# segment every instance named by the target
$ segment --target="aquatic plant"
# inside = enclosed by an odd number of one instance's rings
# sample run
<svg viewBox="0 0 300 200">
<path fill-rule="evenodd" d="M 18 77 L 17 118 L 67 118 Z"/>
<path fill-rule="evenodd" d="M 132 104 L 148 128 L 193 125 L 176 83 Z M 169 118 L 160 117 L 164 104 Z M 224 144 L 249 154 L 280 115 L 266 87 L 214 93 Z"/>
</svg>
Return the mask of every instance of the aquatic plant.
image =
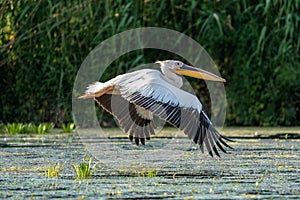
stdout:
<svg viewBox="0 0 300 200">
<path fill-rule="evenodd" d="M 75 128 L 75 124 L 74 123 L 70 123 L 66 124 L 63 123 L 61 127 L 64 133 L 69 133 L 73 132 L 74 128 Z"/>
<path fill-rule="evenodd" d="M 143 168 L 141 172 L 138 173 L 139 176 L 146 177 L 156 177 L 158 173 L 156 169 L 157 168 L 151 169 L 149 166 L 146 170 L 146 168 Z"/>
<path fill-rule="evenodd" d="M 31 132 L 33 133 L 42 134 L 52 132 L 50 131 L 54 128 L 54 124 L 52 123 L 42 123 L 38 125 L 30 124 L 31 126 Z"/>
<path fill-rule="evenodd" d="M 49 167 L 45 169 L 45 176 L 48 177 L 58 177 L 59 173 L 61 168 L 59 162 L 58 164 L 52 165 L 51 164 L 48 166 Z"/>
<path fill-rule="evenodd" d="M 50 133 L 54 127 L 54 123 L 41 123 L 40 125 L 39 123 L 37 130 L 38 128 L 38 132 L 36 133 Z"/>
<path fill-rule="evenodd" d="M 52 123 L 42 123 L 38 125 L 36 125 L 32 123 L 25 124 L 21 123 L 10 123 L 6 125 L 5 124 L 4 129 L 5 133 L 14 134 L 34 133 L 40 134 L 49 133 L 54 128 L 54 124 Z"/>
<path fill-rule="evenodd" d="M 4 126 L 4 129 L 6 133 L 13 134 L 21 133 L 25 133 L 26 129 L 24 125 L 25 124 L 19 123 L 8 123 L 8 124 Z"/>
<path fill-rule="evenodd" d="M 73 167 L 75 171 L 76 175 L 76 176 L 78 179 L 91 178 L 92 176 L 91 168 L 92 156 L 85 156 L 82 161 L 82 163 L 78 164 L 73 164 Z"/>
</svg>

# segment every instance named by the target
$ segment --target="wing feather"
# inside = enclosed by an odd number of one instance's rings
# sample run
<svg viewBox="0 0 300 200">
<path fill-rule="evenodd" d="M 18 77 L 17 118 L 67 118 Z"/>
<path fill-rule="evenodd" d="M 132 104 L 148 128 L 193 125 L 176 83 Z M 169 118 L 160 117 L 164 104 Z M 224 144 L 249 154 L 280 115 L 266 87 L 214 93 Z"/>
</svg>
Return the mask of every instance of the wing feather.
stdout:
<svg viewBox="0 0 300 200">
<path fill-rule="evenodd" d="M 160 72 L 153 70 L 145 70 L 139 74 L 134 73 L 127 77 L 128 78 L 125 82 L 119 81 L 115 83 L 120 87 L 120 93 L 122 97 L 131 103 L 139 106 L 151 112 L 155 115 L 165 120 L 176 127 L 184 131 L 185 134 L 196 143 L 198 143 L 202 152 L 204 151 L 204 145 L 209 153 L 213 157 L 213 153 L 220 157 L 218 149 L 226 153 L 226 152 L 223 146 L 231 148 L 223 139 L 228 139 L 225 137 L 220 135 L 218 131 L 213 127 L 211 122 L 204 112 L 201 104 L 197 97 L 178 88 L 170 84 L 162 78 Z"/>
<path fill-rule="evenodd" d="M 119 124 L 124 131 L 129 134 L 129 139 L 139 145 L 138 143 L 145 144 L 145 137 L 148 141 L 150 139 L 150 135 L 155 133 L 154 129 L 156 126 L 153 119 L 149 119 L 145 118 L 139 114 L 137 110 L 139 109 L 137 105 L 131 103 L 118 94 L 104 94 L 99 97 L 95 97 L 96 102 L 100 105 L 107 111 L 115 116 Z"/>
<path fill-rule="evenodd" d="M 95 100 L 106 110 L 115 116 L 123 130 L 129 134 L 129 139 L 137 144 L 145 144 L 145 139 L 150 139 L 150 135 L 155 134 L 154 130 L 156 126 L 153 120 L 147 117 L 151 113 L 165 120 L 185 133 L 195 143 L 199 144 L 201 152 L 204 152 L 204 145 L 211 156 L 215 155 L 220 156 L 218 149 L 226 153 L 225 148 L 232 148 L 223 140 L 232 141 L 223 136 L 213 127 L 211 122 L 203 110 L 202 105 L 196 96 L 182 90 L 167 82 L 159 71 L 155 70 L 145 69 L 122 75 L 120 75 L 113 79 L 105 83 L 97 83 L 90 85 L 86 94 L 80 98 L 86 98 L 95 97 Z M 118 91 L 115 95 L 112 91 Z M 114 94 L 108 94 L 109 91 Z M 144 115 L 145 111 L 148 115 Z"/>
</svg>

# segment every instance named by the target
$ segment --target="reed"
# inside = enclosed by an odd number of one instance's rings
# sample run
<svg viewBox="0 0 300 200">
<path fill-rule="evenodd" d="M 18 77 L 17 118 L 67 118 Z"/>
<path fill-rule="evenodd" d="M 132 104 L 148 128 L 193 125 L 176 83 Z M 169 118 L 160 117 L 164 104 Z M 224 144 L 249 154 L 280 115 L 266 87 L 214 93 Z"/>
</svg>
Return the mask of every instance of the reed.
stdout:
<svg viewBox="0 0 300 200">
<path fill-rule="evenodd" d="M 82 1 L 30 1 L 15 0 L 0 4 L 1 18 L 0 51 L 0 97 L 1 101 L 0 120 L 4 123 L 19 121 L 39 123 L 44 121 L 53 122 L 58 126 L 72 121 L 71 102 L 73 85 L 76 73 L 84 59 L 92 49 L 104 40 L 120 32 L 135 28 L 151 26 L 173 29 L 186 34 L 200 43 L 208 52 L 219 67 L 222 76 L 228 80 L 226 87 L 228 108 L 227 123 L 233 125 L 300 125 L 300 89 L 300 67 L 299 60 L 300 42 L 299 37 L 300 5 L 299 1 L 252 1 L 248 0 L 238 1 L 225 0 L 219 1 L 199 1 L 195 0 L 181 1 L 108 1 L 94 1 L 90 0 Z M 124 55 L 111 64 L 102 77 L 103 81 L 125 72 L 129 69 L 143 63 L 155 62 L 156 60 L 177 58 L 176 56 L 162 51 L 150 49 L 142 49 Z M 205 107 L 209 108 L 210 98 L 204 82 L 190 80 Z M 108 114 L 102 114 L 105 121 L 113 121 Z"/>
</svg>

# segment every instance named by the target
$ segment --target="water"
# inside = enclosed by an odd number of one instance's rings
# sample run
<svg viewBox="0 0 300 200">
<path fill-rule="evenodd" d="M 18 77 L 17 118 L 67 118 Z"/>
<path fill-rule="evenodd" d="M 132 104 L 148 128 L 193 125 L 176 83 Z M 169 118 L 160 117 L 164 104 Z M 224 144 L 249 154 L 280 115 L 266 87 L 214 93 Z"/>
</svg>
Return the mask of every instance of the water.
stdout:
<svg viewBox="0 0 300 200">
<path fill-rule="evenodd" d="M 260 198 L 265 199 L 300 198 L 300 154 L 299 139 L 250 139 L 239 139 L 234 143 L 230 143 L 235 149 L 228 154 L 222 154 L 222 158 L 211 158 L 206 154 L 201 154 L 197 148 L 186 138 L 171 139 L 167 137 L 156 138 L 144 147 L 136 147 L 124 138 L 120 137 L 109 140 L 100 137 L 92 140 L 80 137 L 76 133 L 71 134 L 25 135 L 0 135 L 0 198 L 18 199 L 23 198 L 45 198 L 92 199 L 101 197 L 118 199 L 139 198 L 209 199 L 255 199 Z M 118 148 L 114 147 L 116 151 L 96 155 L 92 165 L 96 164 L 92 179 L 80 180 L 76 179 L 72 164 L 81 162 L 83 157 L 92 153 L 87 143 L 99 148 L 103 153 L 101 145 L 110 143 L 110 146 L 119 146 Z M 62 167 L 58 177 L 54 178 L 45 177 L 44 169 L 59 162 Z M 148 168 L 152 170 L 157 169 L 157 177 L 146 177 Z M 126 159 L 133 154 L 137 156 L 137 160 Z M 148 160 L 140 158 L 136 155 L 148 156 Z M 176 152 L 176 157 L 170 157 L 170 152 Z M 162 146 L 167 146 L 159 151 Z"/>
</svg>

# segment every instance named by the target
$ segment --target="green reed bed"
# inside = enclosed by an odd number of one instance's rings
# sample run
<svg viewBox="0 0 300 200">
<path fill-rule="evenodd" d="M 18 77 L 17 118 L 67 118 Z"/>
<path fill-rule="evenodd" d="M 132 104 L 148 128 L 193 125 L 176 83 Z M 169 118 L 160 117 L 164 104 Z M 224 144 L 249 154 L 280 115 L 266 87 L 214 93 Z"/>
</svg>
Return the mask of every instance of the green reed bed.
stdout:
<svg viewBox="0 0 300 200">
<path fill-rule="evenodd" d="M 300 103 L 300 72 L 299 56 L 300 42 L 299 37 L 300 5 L 299 1 L 253 1 L 249 0 L 237 1 L 228 0 L 216 1 L 200 1 L 196 0 L 180 1 L 95 1 L 91 0 L 79 1 L 33 1 L 15 0 L 0 4 L 1 15 L 0 54 L 0 96 L 1 102 L 0 121 L 6 123 L 17 121 L 31 121 L 37 123 L 45 121 L 59 124 L 72 121 L 72 90 L 77 71 L 90 51 L 103 41 L 120 32 L 142 27 L 160 27 L 172 29 L 185 34 L 197 41 L 205 48 L 217 65 L 221 74 L 227 81 L 226 85 L 227 109 L 226 122 L 231 126 L 242 125 L 271 126 L 286 125 L 300 125 L 300 117 L 299 113 Z M 178 56 L 165 51 L 150 49 L 141 49 L 126 54 L 115 60 L 104 72 L 101 81 L 106 81 L 139 65 L 166 59 L 184 59 Z M 204 82 L 195 79 L 190 81 L 205 108 L 210 108 L 210 102 L 209 95 Z M 106 122 L 113 121 L 111 116 L 103 112 L 100 117 Z M 73 95 L 82 93 L 87 85 L 82 85 L 81 91 L 73 91 Z"/>
</svg>

